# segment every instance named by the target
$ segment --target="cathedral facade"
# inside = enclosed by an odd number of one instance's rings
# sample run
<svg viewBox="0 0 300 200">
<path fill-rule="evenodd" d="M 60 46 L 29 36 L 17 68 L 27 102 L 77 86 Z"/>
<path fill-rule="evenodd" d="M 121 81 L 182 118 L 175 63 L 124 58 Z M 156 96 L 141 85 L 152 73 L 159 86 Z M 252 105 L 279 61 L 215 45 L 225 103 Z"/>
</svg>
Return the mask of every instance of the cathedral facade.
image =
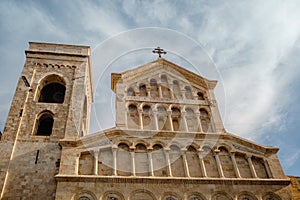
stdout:
<svg viewBox="0 0 300 200">
<path fill-rule="evenodd" d="M 244 200 L 286 200 L 293 199 L 289 185 L 291 181 L 284 173 L 276 154 L 279 149 L 275 147 L 263 146 L 239 137 L 227 132 L 224 127 L 215 97 L 214 91 L 217 81 L 204 78 L 162 58 L 128 71 L 111 74 L 111 89 L 116 95 L 116 126 L 93 134 L 88 134 L 91 105 L 93 101 L 93 88 L 91 70 L 90 47 L 41 43 L 31 43 L 26 53 L 26 61 L 14 96 L 0 144 L 0 177 L 1 199 L 61 199 L 84 200 Z"/>
</svg>

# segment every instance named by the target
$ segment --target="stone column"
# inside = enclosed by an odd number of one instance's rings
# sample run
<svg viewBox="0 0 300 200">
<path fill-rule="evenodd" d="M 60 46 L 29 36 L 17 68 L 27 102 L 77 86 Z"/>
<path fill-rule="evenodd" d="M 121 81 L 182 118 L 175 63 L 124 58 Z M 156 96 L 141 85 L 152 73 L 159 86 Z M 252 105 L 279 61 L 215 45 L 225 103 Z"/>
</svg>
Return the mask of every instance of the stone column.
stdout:
<svg viewBox="0 0 300 200">
<path fill-rule="evenodd" d="M 172 172 L 171 165 L 170 161 L 169 152 L 170 149 L 168 148 L 164 148 L 165 157 L 167 165 L 168 172 L 168 176 L 171 177 L 172 177 Z"/>
<path fill-rule="evenodd" d="M 235 152 L 231 152 L 230 155 L 233 165 L 235 173 L 237 178 L 241 178 L 241 177 L 236 161 L 235 156 Z"/>
<path fill-rule="evenodd" d="M 200 163 L 201 170 L 203 177 L 207 177 L 207 175 L 206 168 L 204 162 L 203 157 L 202 153 L 203 155 L 203 150 L 199 150 L 198 153 L 198 155 Z"/>
<path fill-rule="evenodd" d="M 219 174 L 221 178 L 224 178 L 224 175 L 221 163 L 219 157 L 218 153 L 220 152 L 217 148 L 215 151 L 214 149 L 214 154 L 217 165 L 217 167 Z"/>
<path fill-rule="evenodd" d="M 257 175 L 253 164 L 251 159 L 252 155 L 248 155 L 247 153 L 246 157 L 250 170 L 253 178 L 257 178 Z"/>
<path fill-rule="evenodd" d="M 185 174 L 187 177 L 191 177 L 190 176 L 189 170 L 188 163 L 186 155 L 186 151 L 188 150 L 185 149 L 180 150 L 182 151 L 182 155 L 184 164 Z"/>
<path fill-rule="evenodd" d="M 135 169 L 135 154 L 134 150 L 131 150 L 130 153 L 131 157 L 132 171 L 132 176 L 136 176 Z"/>
<path fill-rule="evenodd" d="M 117 176 L 117 148 L 118 150 L 117 146 L 113 146 L 112 148 L 113 158 L 113 175 L 116 176 Z"/>
<path fill-rule="evenodd" d="M 80 153 L 76 154 L 77 158 L 76 156 L 75 165 L 75 174 L 78 175 L 79 169 L 79 162 L 81 154 L 82 153 Z"/>
<path fill-rule="evenodd" d="M 184 89 L 180 89 L 181 95 L 183 100 L 184 99 L 185 100 L 186 99 L 186 95 L 185 94 L 186 90 Z"/>
<path fill-rule="evenodd" d="M 170 83 L 169 86 L 171 97 L 171 99 L 174 99 L 174 93 L 173 90 L 174 92 L 173 88 L 173 84 Z"/>
<path fill-rule="evenodd" d="M 190 131 L 188 130 L 188 126 L 186 117 L 186 113 L 184 110 L 182 113 L 182 119 L 183 119 L 186 132 Z"/>
<path fill-rule="evenodd" d="M 98 164 L 99 150 L 94 150 L 94 175 L 98 175 Z"/>
<path fill-rule="evenodd" d="M 264 166 L 266 170 L 268 177 L 269 178 L 273 178 L 271 171 L 269 167 L 268 162 L 266 159 L 263 159 Z"/>
<path fill-rule="evenodd" d="M 148 149 L 148 154 L 147 152 L 148 156 L 149 167 L 150 175 L 153 176 L 154 176 L 153 163 L 152 153 L 152 149 Z"/>
<path fill-rule="evenodd" d="M 159 98 L 163 98 L 162 90 L 161 85 L 162 84 L 158 84 L 159 96 Z"/>
<path fill-rule="evenodd" d="M 151 93 L 150 90 L 151 92 L 151 87 L 150 86 L 146 86 L 146 93 L 148 98 L 151 98 Z"/>
<path fill-rule="evenodd" d="M 143 129 L 143 113 L 141 109 L 138 109 L 139 118 L 140 124 L 140 129 L 144 130 Z"/>
<path fill-rule="evenodd" d="M 171 113 L 173 111 L 168 110 L 170 111 L 167 111 L 167 115 L 169 116 L 167 116 L 169 120 L 170 126 L 171 131 L 174 131 L 172 118 Z"/>
<path fill-rule="evenodd" d="M 155 130 L 159 130 L 158 122 L 157 111 L 155 110 L 154 109 L 153 114 L 155 126 Z"/>
<path fill-rule="evenodd" d="M 199 128 L 199 132 L 203 132 L 201 121 L 200 114 L 200 112 L 198 112 L 197 114 L 196 112 L 197 123 Z"/>
</svg>

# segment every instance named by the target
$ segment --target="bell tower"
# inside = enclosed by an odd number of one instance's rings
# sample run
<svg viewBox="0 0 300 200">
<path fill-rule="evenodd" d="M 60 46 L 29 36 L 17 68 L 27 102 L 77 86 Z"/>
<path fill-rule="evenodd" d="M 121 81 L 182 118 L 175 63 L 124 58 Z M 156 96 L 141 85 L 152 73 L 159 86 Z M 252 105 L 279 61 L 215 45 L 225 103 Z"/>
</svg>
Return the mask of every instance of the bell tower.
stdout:
<svg viewBox="0 0 300 200">
<path fill-rule="evenodd" d="M 60 140 L 74 140 L 87 134 L 89 125 L 90 107 L 93 100 L 93 93 L 91 73 L 90 48 L 86 46 L 81 46 L 41 43 L 29 42 L 29 49 L 25 51 L 26 55 L 26 61 L 16 89 L 1 141 L 0 154 L 2 161 L 0 165 L 0 177 L 1 199 L 4 198 L 16 197 L 15 191 L 19 191 L 20 197 L 31 199 L 36 196 L 48 198 L 54 198 L 55 194 L 56 184 L 54 177 L 58 172 L 60 163 L 61 153 Z"/>
</svg>

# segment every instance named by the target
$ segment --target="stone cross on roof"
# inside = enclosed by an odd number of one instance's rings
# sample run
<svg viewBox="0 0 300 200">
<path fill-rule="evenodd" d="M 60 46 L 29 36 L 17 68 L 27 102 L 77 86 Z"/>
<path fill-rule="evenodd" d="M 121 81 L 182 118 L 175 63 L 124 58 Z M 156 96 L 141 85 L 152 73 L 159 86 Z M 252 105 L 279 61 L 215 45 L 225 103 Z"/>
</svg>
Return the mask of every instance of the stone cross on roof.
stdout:
<svg viewBox="0 0 300 200">
<path fill-rule="evenodd" d="M 161 58 L 161 54 L 167 54 L 167 52 L 166 52 L 162 49 L 159 47 L 155 48 L 152 52 L 152 53 L 156 53 L 159 54 L 159 58 Z"/>
</svg>

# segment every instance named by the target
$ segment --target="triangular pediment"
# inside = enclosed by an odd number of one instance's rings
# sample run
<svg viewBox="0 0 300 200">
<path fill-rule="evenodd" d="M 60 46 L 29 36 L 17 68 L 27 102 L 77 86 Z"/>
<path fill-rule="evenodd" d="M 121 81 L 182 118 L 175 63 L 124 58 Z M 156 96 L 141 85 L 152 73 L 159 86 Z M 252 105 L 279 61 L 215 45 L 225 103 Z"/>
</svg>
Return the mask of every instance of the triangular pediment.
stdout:
<svg viewBox="0 0 300 200">
<path fill-rule="evenodd" d="M 216 86 L 217 82 L 216 80 L 209 80 L 182 67 L 176 64 L 162 58 L 160 58 L 154 61 L 138 67 L 134 69 L 126 71 L 122 73 L 113 73 L 111 80 L 111 89 L 115 92 L 115 87 L 118 82 L 125 82 L 129 84 L 135 82 L 154 76 L 158 74 L 164 74 L 182 79 L 184 81 L 189 83 L 203 88 L 204 89 L 212 89 Z"/>
</svg>

